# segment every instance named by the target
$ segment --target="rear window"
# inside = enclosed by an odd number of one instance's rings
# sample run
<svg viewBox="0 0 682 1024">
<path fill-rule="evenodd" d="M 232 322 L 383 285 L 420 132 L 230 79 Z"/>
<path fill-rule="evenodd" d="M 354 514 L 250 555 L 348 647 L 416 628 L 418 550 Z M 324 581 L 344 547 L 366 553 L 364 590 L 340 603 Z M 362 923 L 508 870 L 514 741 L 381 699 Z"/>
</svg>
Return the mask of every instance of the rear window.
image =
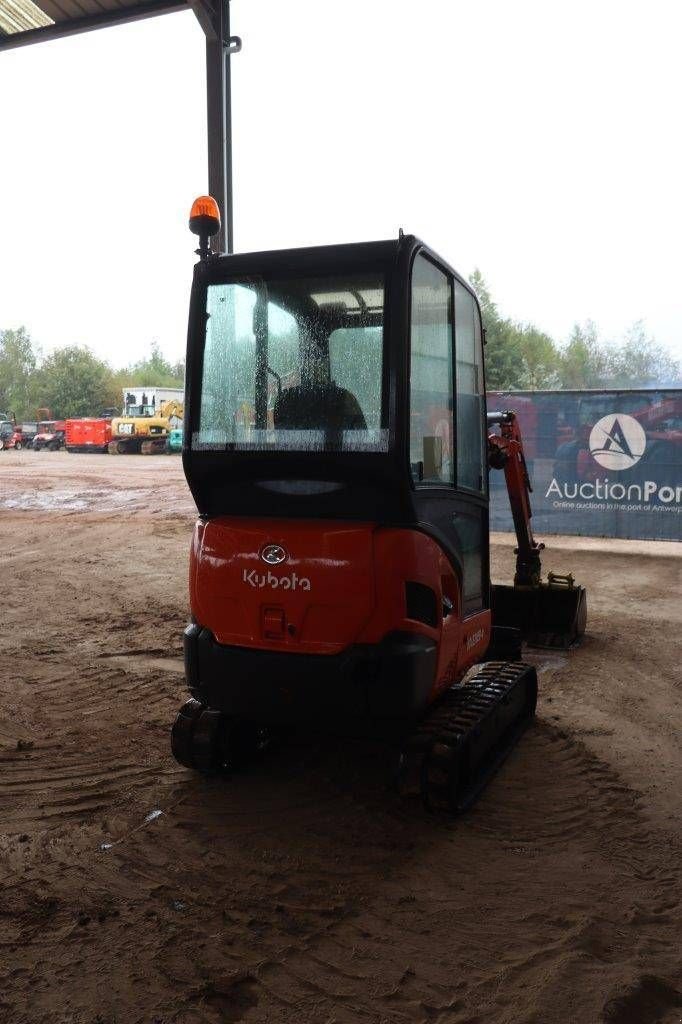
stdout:
<svg viewBox="0 0 682 1024">
<path fill-rule="evenodd" d="M 208 286 L 205 336 L 198 429 L 192 433 L 192 448 L 200 450 L 387 451 L 388 435 L 383 397 L 383 336 L 385 288 L 383 273 L 375 272 L 304 279 L 275 280 L 247 279 Z"/>
</svg>

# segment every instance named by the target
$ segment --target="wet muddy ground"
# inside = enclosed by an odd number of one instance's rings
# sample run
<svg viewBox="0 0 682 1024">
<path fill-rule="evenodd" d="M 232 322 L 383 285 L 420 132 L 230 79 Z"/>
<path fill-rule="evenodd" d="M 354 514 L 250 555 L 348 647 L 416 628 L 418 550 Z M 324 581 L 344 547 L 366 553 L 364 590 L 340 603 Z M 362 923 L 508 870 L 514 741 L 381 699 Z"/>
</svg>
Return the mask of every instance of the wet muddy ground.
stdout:
<svg viewBox="0 0 682 1024">
<path fill-rule="evenodd" d="M 370 745 L 310 738 L 272 752 L 244 776 L 205 778 L 180 769 L 169 756 L 168 729 L 183 695 L 181 636 L 187 615 L 186 567 L 194 510 L 177 457 L 91 456 L 26 451 L 0 453 L 0 520 L 2 531 L 3 628 L 0 637 L 0 913 L 0 1020 L 20 1024 L 217 1024 L 221 1022 L 525 1024 L 677 1024 L 682 1018 L 680 859 L 682 545 L 557 539 L 548 543 L 547 568 L 572 571 L 589 589 L 590 617 L 586 642 L 568 655 L 528 652 L 539 666 L 541 691 L 537 720 L 475 808 L 457 823 L 433 816 L 386 790 L 384 764 Z M 513 560 L 511 537 L 496 537 L 493 546 L 495 578 L 508 578 Z"/>
</svg>

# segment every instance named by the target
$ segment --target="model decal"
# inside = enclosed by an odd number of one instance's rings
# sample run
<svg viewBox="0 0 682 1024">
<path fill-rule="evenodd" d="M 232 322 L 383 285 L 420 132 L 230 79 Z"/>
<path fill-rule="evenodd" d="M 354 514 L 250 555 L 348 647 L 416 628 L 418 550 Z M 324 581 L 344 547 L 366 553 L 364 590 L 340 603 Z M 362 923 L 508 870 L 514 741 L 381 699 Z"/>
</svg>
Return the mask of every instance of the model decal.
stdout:
<svg viewBox="0 0 682 1024">
<path fill-rule="evenodd" d="M 475 647 L 483 638 L 485 634 L 485 630 L 481 628 L 471 634 L 466 638 L 465 645 L 467 651 L 468 651 Z"/>
</svg>

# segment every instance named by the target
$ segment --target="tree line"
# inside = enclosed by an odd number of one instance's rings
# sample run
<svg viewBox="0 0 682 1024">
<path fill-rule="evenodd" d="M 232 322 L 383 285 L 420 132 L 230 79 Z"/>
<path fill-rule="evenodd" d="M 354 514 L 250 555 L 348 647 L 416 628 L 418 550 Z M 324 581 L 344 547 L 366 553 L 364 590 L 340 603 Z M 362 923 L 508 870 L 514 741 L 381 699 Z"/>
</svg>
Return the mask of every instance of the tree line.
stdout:
<svg viewBox="0 0 682 1024">
<path fill-rule="evenodd" d="M 562 345 L 530 323 L 519 323 L 500 314 L 481 272 L 477 270 L 469 278 L 480 300 L 486 336 L 486 381 L 489 390 L 616 388 L 663 386 L 682 386 L 681 365 L 647 333 L 643 321 L 635 322 L 620 341 L 608 343 L 601 338 L 595 323 L 575 324 L 568 338 Z M 84 346 L 64 346 L 43 357 L 25 327 L 0 330 L 0 412 L 16 415 L 17 419 L 33 419 L 38 408 L 49 408 L 54 418 L 95 415 L 106 408 L 120 408 L 122 387 L 129 386 L 183 387 L 185 362 L 169 363 L 156 342 L 151 343 L 147 356 L 123 368 L 115 369 Z"/>
<path fill-rule="evenodd" d="M 597 326 L 591 321 L 574 325 L 568 338 L 562 345 L 532 324 L 517 322 L 500 314 L 480 270 L 476 270 L 470 278 L 480 302 L 487 343 L 485 352 L 486 382 L 489 390 L 519 390 L 609 388 L 639 388 L 657 386 L 682 386 L 682 375 L 680 364 L 648 334 L 642 321 L 635 322 L 620 341 L 608 342 L 601 338 Z"/>
<path fill-rule="evenodd" d="M 121 408 L 123 386 L 154 386 L 182 388 L 184 383 L 184 362 L 171 363 L 166 359 L 157 343 L 152 341 L 147 356 L 125 367 L 117 369 L 95 355 L 88 347 L 75 345 L 62 347 L 43 357 L 33 344 L 25 327 L 0 330 L 0 413 L 16 416 L 18 421 L 35 419 L 37 408 L 48 408 L 55 419 L 96 415 L 108 408 Z"/>
</svg>

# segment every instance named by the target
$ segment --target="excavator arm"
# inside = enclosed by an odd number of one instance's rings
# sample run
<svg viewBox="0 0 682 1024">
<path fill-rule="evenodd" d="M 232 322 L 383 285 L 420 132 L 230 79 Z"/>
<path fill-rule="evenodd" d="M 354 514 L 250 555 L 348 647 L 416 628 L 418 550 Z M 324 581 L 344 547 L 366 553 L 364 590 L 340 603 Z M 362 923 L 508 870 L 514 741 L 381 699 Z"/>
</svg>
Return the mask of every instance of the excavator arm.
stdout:
<svg viewBox="0 0 682 1024">
<path fill-rule="evenodd" d="M 178 419 L 182 420 L 184 416 L 184 404 L 172 398 L 161 405 L 158 413 L 162 418 L 169 419 L 174 417 Z"/>
<path fill-rule="evenodd" d="M 515 585 L 532 586 L 541 582 L 541 563 L 540 554 L 545 545 L 536 541 L 531 528 L 531 510 L 530 495 L 532 488 L 527 468 L 519 424 L 515 412 L 488 414 L 488 427 L 499 425 L 500 433 L 490 433 L 488 437 L 489 464 L 491 468 L 504 470 L 505 477 L 517 541 Z"/>
<path fill-rule="evenodd" d="M 530 498 L 532 487 L 527 467 L 519 424 L 515 412 L 508 411 L 488 414 L 488 460 L 490 468 L 504 471 L 507 489 L 517 541 L 516 553 L 516 568 L 513 587 L 497 584 L 490 586 L 494 626 L 519 629 L 524 639 L 539 646 L 569 647 L 583 635 L 586 625 L 586 596 L 584 588 L 576 585 L 572 574 L 549 573 L 546 583 L 542 579 L 541 553 L 546 545 L 535 540 L 531 525 L 532 512 Z M 499 433 L 492 430 L 495 426 L 499 427 Z"/>
</svg>

